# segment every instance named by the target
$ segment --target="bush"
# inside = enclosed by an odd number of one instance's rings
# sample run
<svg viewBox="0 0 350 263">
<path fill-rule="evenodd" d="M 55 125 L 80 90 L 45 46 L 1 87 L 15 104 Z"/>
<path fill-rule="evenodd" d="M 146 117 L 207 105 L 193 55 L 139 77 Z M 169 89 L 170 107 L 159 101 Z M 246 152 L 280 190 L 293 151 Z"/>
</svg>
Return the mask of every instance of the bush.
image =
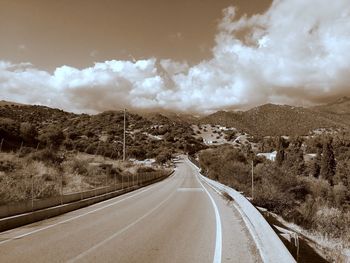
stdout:
<svg viewBox="0 0 350 263">
<path fill-rule="evenodd" d="M 32 144 L 36 142 L 36 139 L 38 135 L 38 132 L 35 126 L 27 122 L 25 122 L 20 124 L 20 134 L 24 142 L 26 142 Z"/>
<path fill-rule="evenodd" d="M 43 162 L 50 165 L 57 165 L 61 164 L 64 160 L 64 157 L 60 155 L 55 152 L 48 149 L 45 149 L 35 152 L 28 156 L 29 158 L 30 159 Z"/>
<path fill-rule="evenodd" d="M 39 136 L 39 140 L 48 146 L 55 148 L 57 148 L 61 145 L 65 138 L 65 137 L 61 129 L 56 128 L 58 127 L 52 126 L 47 129 L 41 134 Z"/>
<path fill-rule="evenodd" d="M 163 164 L 170 160 L 172 157 L 172 155 L 170 151 L 164 150 L 162 151 L 158 154 L 156 158 L 156 162 Z"/>
</svg>

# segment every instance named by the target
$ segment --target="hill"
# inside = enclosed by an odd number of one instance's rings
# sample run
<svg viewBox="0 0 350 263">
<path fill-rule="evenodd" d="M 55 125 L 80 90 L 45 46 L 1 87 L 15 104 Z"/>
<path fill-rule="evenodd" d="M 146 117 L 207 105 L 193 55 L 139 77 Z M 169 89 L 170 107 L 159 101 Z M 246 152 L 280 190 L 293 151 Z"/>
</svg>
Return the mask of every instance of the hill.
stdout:
<svg viewBox="0 0 350 263">
<path fill-rule="evenodd" d="M 261 106 L 253 108 L 244 112 L 220 111 L 200 119 L 200 123 L 216 124 L 228 127 L 233 127 L 256 136 L 269 136 L 292 135 L 290 136 L 306 135 L 310 132 L 316 129 L 323 128 L 344 129 L 349 127 L 349 118 L 333 113 L 322 112 L 306 108 L 283 105 L 266 104 Z"/>
<path fill-rule="evenodd" d="M 316 106 L 312 108 L 312 109 L 316 111 L 329 113 L 333 114 L 344 115 L 350 115 L 350 98 L 348 97 L 343 97 L 333 102 L 323 105 Z"/>
<path fill-rule="evenodd" d="M 21 106 L 19 105 L 25 105 L 20 103 L 8 101 L 2 100 L 0 100 L 0 107 L 15 105 Z"/>
<path fill-rule="evenodd" d="M 121 111 L 108 111 L 94 115 L 69 113 L 59 109 L 53 109 L 45 106 L 17 105 L 6 105 L 0 108 L 0 138 L 5 140 L 3 148 L 9 150 L 18 149 L 23 142 L 24 146 L 34 147 L 38 146 L 43 147 L 59 146 L 69 150 L 75 150 L 88 153 L 99 154 L 121 158 L 124 127 L 124 113 Z M 177 151 L 183 151 L 190 152 L 202 148 L 200 140 L 194 139 L 191 125 L 184 122 L 176 122 L 163 115 L 157 115 L 147 118 L 134 113 L 127 112 L 126 119 L 126 140 L 128 157 L 139 159 L 153 158 L 166 153 L 168 155 Z"/>
</svg>

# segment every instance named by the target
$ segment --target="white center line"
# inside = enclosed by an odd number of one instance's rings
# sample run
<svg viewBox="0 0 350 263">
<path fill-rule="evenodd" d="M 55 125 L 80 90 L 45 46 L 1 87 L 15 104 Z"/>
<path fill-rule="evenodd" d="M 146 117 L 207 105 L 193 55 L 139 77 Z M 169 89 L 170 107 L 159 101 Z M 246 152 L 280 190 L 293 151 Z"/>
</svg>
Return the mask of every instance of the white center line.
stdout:
<svg viewBox="0 0 350 263">
<path fill-rule="evenodd" d="M 93 251 L 94 250 L 102 246 L 127 230 L 138 223 L 145 218 L 151 214 L 160 207 L 167 201 L 170 199 L 175 192 L 174 190 L 168 197 L 151 210 L 130 224 L 119 230 L 109 237 L 98 243 L 82 253 L 71 259 L 66 262 L 68 263 L 72 263 L 77 261 L 83 258 Z"/>
</svg>

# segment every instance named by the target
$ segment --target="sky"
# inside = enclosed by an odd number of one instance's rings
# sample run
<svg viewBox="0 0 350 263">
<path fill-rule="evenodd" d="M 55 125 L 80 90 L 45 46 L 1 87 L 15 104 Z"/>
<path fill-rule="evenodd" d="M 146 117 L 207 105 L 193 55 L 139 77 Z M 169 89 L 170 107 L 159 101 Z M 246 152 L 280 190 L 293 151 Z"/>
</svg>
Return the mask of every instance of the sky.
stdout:
<svg viewBox="0 0 350 263">
<path fill-rule="evenodd" d="M 328 0 L 183 0 L 174 1 L 166 0 L 73 0 L 0 0 L 0 99 L 61 108 L 70 111 L 91 113 L 128 107 L 137 110 L 167 110 L 179 112 L 206 113 L 224 109 L 244 109 L 267 103 L 302 105 L 311 105 L 350 95 L 350 6 L 348 0 L 333 0 L 330 6 Z"/>
</svg>

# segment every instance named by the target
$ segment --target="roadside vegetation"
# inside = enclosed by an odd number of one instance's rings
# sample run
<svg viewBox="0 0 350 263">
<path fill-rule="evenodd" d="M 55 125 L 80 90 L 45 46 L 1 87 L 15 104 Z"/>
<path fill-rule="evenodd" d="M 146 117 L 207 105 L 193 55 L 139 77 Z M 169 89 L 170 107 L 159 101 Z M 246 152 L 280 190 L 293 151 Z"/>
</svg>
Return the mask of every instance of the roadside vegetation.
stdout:
<svg viewBox="0 0 350 263">
<path fill-rule="evenodd" d="M 123 163 L 124 114 L 120 111 L 109 111 L 94 115 L 68 113 L 58 109 L 54 109 L 42 106 L 8 104 L 0 108 L 0 204 L 29 200 L 32 196 L 36 199 L 45 198 L 65 193 L 82 191 L 117 183 L 123 179 L 128 180 L 134 175 L 147 176 L 155 176 L 168 171 L 166 165 L 176 152 L 187 152 L 192 154 L 199 150 L 204 148 L 200 140 L 195 139 L 190 124 L 177 118 L 172 119 L 159 114 L 151 114 L 146 117 L 130 112 L 126 113 L 126 159 L 131 161 Z M 142 161 L 149 159 L 153 167 L 143 167 Z"/>
<path fill-rule="evenodd" d="M 230 146 L 221 146 L 201 151 L 199 155 L 199 163 L 203 173 L 210 178 L 221 182 L 243 192 L 247 196 L 251 196 L 251 162 L 254 161 L 254 196 L 253 203 L 259 207 L 263 207 L 281 216 L 287 221 L 297 224 L 316 236 L 335 246 L 329 256 L 334 260 L 338 262 L 339 251 L 350 248 L 350 139 L 348 134 L 340 134 L 331 136 L 295 137 L 287 140 L 279 137 L 270 138 L 271 147 L 277 150 L 276 161 L 271 161 L 261 157 L 257 157 L 250 147 L 234 148 Z M 314 153 L 310 160 L 308 153 Z"/>
<path fill-rule="evenodd" d="M 150 167 L 139 164 L 135 164 L 98 156 L 75 152 L 56 152 L 46 149 L 28 152 L 28 148 L 26 153 L 22 153 L 4 152 L 0 153 L 0 205 L 24 201 L 33 199 L 42 199 L 65 194 L 79 192 L 112 185 L 131 182 L 137 177 L 149 178 L 160 177 L 168 173 L 171 170 L 159 165 L 154 165 Z"/>
</svg>

